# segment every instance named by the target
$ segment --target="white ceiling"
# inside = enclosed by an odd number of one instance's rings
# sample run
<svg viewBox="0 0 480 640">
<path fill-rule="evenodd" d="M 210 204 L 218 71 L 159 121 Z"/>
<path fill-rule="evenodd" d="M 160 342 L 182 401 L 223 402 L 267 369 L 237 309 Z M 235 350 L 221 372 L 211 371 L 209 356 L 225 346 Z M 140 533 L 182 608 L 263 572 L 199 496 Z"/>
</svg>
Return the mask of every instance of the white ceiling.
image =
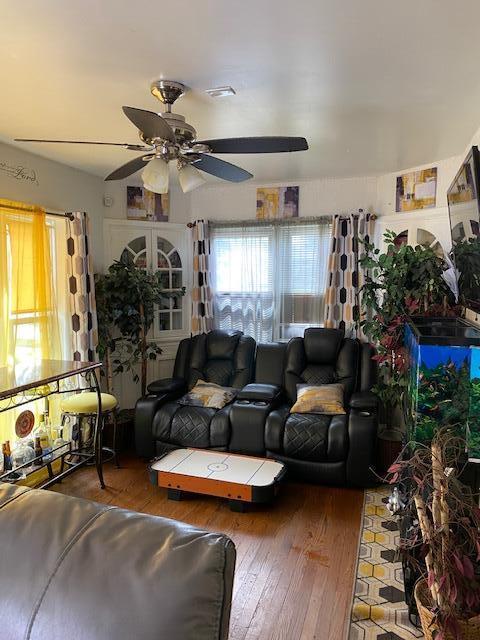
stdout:
<svg viewBox="0 0 480 640">
<path fill-rule="evenodd" d="M 202 138 L 253 135 L 305 135 L 311 147 L 307 153 L 224 157 L 255 173 L 255 179 L 274 181 L 329 176 L 356 176 L 384 173 L 461 153 L 480 122 L 480 77 L 478 73 L 480 8 L 479 0 L 263 0 L 24 0 L 2 3 L 0 29 L 0 139 L 11 144 L 14 137 L 68 138 L 137 143 L 137 133 L 119 109 L 122 104 L 160 111 L 162 106 L 149 94 L 150 81 L 158 77 L 184 81 L 193 91 L 176 103 L 174 110 L 184 114 Z M 25 149 L 102 176 L 134 157 L 134 152 L 111 148 L 24 144 Z M 238 95 L 214 100 L 203 92 L 206 88 L 232 84 Z"/>
</svg>

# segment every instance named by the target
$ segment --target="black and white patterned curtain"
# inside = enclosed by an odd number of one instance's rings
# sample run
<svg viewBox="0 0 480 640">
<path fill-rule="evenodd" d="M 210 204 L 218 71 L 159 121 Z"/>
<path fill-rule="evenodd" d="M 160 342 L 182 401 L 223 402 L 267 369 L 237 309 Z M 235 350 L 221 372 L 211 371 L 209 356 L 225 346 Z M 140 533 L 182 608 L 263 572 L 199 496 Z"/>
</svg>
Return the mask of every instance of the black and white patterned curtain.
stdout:
<svg viewBox="0 0 480 640">
<path fill-rule="evenodd" d="M 78 361 L 87 361 L 92 362 L 96 360 L 96 349 L 98 342 L 97 320 L 93 269 L 89 243 L 89 222 L 88 215 L 83 212 L 74 212 L 72 220 L 67 220 L 67 265 L 68 287 L 70 303 L 73 360 Z"/>
<path fill-rule="evenodd" d="M 192 336 L 209 332 L 213 327 L 213 315 L 212 294 L 210 280 L 210 240 L 209 235 L 208 222 L 202 220 L 198 220 L 192 225 L 193 243 L 193 277 L 192 300 L 192 317 L 191 326 Z"/>
<path fill-rule="evenodd" d="M 331 247 L 328 266 L 328 279 L 325 300 L 325 326 L 342 328 L 345 332 L 345 336 L 366 341 L 361 325 L 360 290 L 363 285 L 365 273 L 359 263 L 362 252 L 361 241 L 368 242 L 372 239 L 374 217 L 360 210 L 360 213 L 347 216 L 335 215 L 333 221 Z"/>
</svg>

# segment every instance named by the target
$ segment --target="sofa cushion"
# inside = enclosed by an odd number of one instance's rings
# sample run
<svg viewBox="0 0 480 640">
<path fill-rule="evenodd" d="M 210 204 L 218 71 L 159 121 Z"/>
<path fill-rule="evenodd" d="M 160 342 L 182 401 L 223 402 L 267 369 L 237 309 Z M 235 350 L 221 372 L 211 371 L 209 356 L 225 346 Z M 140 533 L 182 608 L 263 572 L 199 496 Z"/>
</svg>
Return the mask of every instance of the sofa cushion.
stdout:
<svg viewBox="0 0 480 640">
<path fill-rule="evenodd" d="M 191 406 L 179 406 L 172 419 L 170 433 L 170 442 L 174 443 L 180 446 L 185 446 L 202 448 L 206 448 L 210 447 L 210 424 L 216 410 L 211 408 Z"/>
<path fill-rule="evenodd" d="M 234 332 L 231 334 L 221 331 L 211 331 L 207 336 L 206 346 L 207 356 L 207 360 L 213 360 L 220 359 L 231 360 L 237 347 L 242 334 L 241 332 Z"/>
<path fill-rule="evenodd" d="M 62 640 L 68 636 L 84 640 L 159 640 L 227 640 L 235 551 L 232 542 L 222 534 L 210 533 L 176 521 L 102 505 L 52 492 L 0 485 L 0 543 L 9 552 L 2 554 L 0 613 L 2 624 L 1 639 Z"/>
<path fill-rule="evenodd" d="M 344 338 L 344 331 L 340 329 L 324 328 L 307 328 L 304 333 L 304 345 L 306 358 L 309 363 L 320 364 L 326 364 L 330 365 L 335 363 Z"/>
<path fill-rule="evenodd" d="M 267 419 L 265 435 L 265 448 L 272 453 L 291 459 L 327 463 L 335 463 L 344 461 L 348 454 L 348 440 L 347 415 L 341 415 L 328 416 L 317 414 L 289 414 L 289 405 L 282 405 L 270 413 Z"/>
<path fill-rule="evenodd" d="M 344 392 L 343 385 L 339 384 L 327 384 L 318 386 L 305 384 L 299 384 L 297 387 L 297 400 L 291 409 L 291 413 L 314 413 L 328 415 L 346 414 L 343 404 Z"/>
<path fill-rule="evenodd" d="M 283 446 L 285 455 L 305 460 L 318 461 L 327 461 L 328 439 L 328 430 L 331 420 L 330 416 L 311 414 L 302 414 L 296 413 L 290 415 L 287 419 L 285 425 Z"/>
</svg>

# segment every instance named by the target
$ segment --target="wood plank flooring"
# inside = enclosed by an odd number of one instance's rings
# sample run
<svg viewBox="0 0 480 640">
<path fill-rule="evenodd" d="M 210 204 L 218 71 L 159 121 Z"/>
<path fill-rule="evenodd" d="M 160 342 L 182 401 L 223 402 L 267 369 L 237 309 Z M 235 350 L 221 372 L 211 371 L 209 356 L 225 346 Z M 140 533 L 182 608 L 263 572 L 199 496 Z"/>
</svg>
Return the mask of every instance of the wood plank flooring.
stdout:
<svg viewBox="0 0 480 640">
<path fill-rule="evenodd" d="M 275 503 L 269 506 L 256 506 L 247 513 L 232 513 L 223 500 L 200 496 L 179 502 L 168 501 L 166 491 L 149 484 L 145 463 L 131 455 L 124 455 L 121 460 L 122 468 L 117 470 L 110 464 L 105 466 L 106 489 L 101 491 L 93 468 L 83 469 L 54 487 L 55 491 L 156 515 L 177 519 L 208 530 L 225 532 L 235 542 L 237 558 L 229 640 L 343 640 L 347 632 L 356 562 L 363 498 L 363 491 L 329 488 L 297 483 L 285 483 Z"/>
</svg>

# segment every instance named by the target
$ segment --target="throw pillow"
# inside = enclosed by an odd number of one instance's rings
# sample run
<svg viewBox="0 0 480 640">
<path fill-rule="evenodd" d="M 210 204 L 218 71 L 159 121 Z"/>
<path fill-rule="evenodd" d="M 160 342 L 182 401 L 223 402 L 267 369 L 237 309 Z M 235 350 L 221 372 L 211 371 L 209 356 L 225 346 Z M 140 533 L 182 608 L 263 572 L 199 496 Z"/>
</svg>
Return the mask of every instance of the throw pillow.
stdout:
<svg viewBox="0 0 480 640">
<path fill-rule="evenodd" d="M 316 413 L 328 415 L 346 414 L 343 404 L 344 396 L 344 389 L 342 384 L 328 384 L 317 386 L 302 384 L 297 385 L 297 400 L 290 410 L 291 413 Z"/>
<path fill-rule="evenodd" d="M 190 406 L 199 406 L 217 409 L 221 409 L 236 397 L 238 390 L 228 387 L 223 387 L 213 383 L 209 383 L 202 380 L 198 380 L 195 386 L 187 394 L 180 398 L 178 402 L 183 405 Z"/>
</svg>

